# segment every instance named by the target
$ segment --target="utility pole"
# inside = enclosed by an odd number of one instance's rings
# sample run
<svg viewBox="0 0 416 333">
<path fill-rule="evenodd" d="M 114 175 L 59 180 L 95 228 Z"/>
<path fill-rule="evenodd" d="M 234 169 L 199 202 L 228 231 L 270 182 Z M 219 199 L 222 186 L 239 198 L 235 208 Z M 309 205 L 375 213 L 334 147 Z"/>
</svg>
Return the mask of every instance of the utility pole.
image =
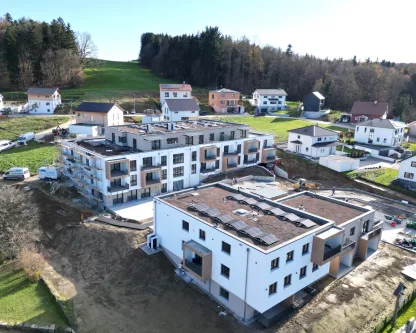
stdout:
<svg viewBox="0 0 416 333">
<path fill-rule="evenodd" d="M 405 285 L 400 282 L 398 286 L 394 292 L 393 295 L 396 296 L 396 301 L 395 306 L 394 313 L 391 326 L 394 328 L 396 323 L 397 316 L 399 309 L 401 296 L 404 294 L 404 289 L 406 289 Z"/>
</svg>

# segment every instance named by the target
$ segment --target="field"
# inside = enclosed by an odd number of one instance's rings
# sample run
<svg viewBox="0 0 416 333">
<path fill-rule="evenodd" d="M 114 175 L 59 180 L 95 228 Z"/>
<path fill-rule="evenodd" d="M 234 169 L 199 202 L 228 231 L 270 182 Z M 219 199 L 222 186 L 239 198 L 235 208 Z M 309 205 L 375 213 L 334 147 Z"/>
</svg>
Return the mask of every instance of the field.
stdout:
<svg viewBox="0 0 416 333">
<path fill-rule="evenodd" d="M 293 129 L 301 127 L 316 124 L 312 121 L 280 118 L 266 117 L 252 117 L 248 116 L 244 117 L 238 116 L 240 117 L 219 117 L 215 119 L 220 120 L 246 124 L 250 126 L 253 130 L 266 133 L 273 133 L 277 142 L 287 141 L 288 137 L 287 131 Z M 347 131 L 347 129 L 342 128 L 330 125 L 320 124 L 320 126 L 337 131 Z"/>
<path fill-rule="evenodd" d="M 17 139 L 18 135 L 22 134 L 26 132 L 37 132 L 45 130 L 67 122 L 69 119 L 68 117 L 58 116 L 49 116 L 47 117 L 30 117 L 8 118 L 4 118 L 0 119 L 0 140 L 4 140 L 6 139 L 13 140 Z"/>
<path fill-rule="evenodd" d="M 32 141 L 25 146 L 21 146 L 15 147 L 9 150 L 0 153 L 0 172 L 5 172 L 12 167 L 28 167 L 31 173 L 37 173 L 38 168 L 41 166 L 46 166 L 51 165 L 54 161 L 58 154 L 58 150 L 56 146 L 48 143 L 40 143 Z"/>
<path fill-rule="evenodd" d="M 352 171 L 348 173 L 347 174 L 348 177 L 353 178 L 361 178 L 381 185 L 388 186 L 390 185 L 393 180 L 397 178 L 398 174 L 398 170 L 393 169 L 389 168 L 382 168 L 378 169 L 361 171 Z"/>
<path fill-rule="evenodd" d="M 31 283 L 22 270 L 17 269 L 15 263 L 7 263 L 0 266 L 0 321 L 7 322 L 27 322 L 33 324 L 38 324 L 49 325 L 54 324 L 61 327 L 66 327 L 68 326 L 61 310 L 47 288 L 42 282 L 36 283 Z"/>
</svg>

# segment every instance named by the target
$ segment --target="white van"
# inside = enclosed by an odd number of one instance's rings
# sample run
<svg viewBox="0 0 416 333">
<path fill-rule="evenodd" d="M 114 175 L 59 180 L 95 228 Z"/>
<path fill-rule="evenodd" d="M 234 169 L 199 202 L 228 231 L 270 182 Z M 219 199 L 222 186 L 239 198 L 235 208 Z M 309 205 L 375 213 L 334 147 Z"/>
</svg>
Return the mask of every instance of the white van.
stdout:
<svg viewBox="0 0 416 333">
<path fill-rule="evenodd" d="M 61 174 L 60 169 L 57 167 L 41 167 L 38 169 L 39 179 L 50 180 L 56 180 L 60 178 Z"/>
<path fill-rule="evenodd" d="M 19 144 L 26 144 L 27 142 L 35 139 L 35 133 L 33 132 L 26 132 L 28 133 L 21 134 L 18 138 L 17 140 Z"/>
<path fill-rule="evenodd" d="M 26 167 L 16 167 L 8 170 L 8 171 L 3 177 L 3 179 L 11 180 L 13 179 L 18 180 L 22 180 L 30 177 L 30 173 L 28 168 Z"/>
<path fill-rule="evenodd" d="M 15 145 L 15 143 L 9 140 L 0 140 L 0 152 L 13 148 Z"/>
</svg>

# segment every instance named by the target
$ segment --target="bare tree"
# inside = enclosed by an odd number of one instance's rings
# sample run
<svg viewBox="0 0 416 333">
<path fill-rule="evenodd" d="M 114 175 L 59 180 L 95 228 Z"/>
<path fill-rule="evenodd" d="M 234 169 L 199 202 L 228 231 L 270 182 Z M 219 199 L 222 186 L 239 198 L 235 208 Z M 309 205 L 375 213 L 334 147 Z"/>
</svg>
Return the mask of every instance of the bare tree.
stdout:
<svg viewBox="0 0 416 333">
<path fill-rule="evenodd" d="M 97 54 L 98 50 L 92 39 L 91 35 L 87 32 L 82 32 L 84 33 L 77 33 L 76 37 L 77 39 L 78 55 L 80 59 L 81 67 L 85 67 L 89 64 L 90 60 L 97 57 Z"/>
<path fill-rule="evenodd" d="M 29 87 L 33 84 L 34 80 L 33 66 L 31 60 L 29 59 L 29 55 L 24 52 L 23 52 L 18 56 L 19 62 L 18 61 L 19 72 L 19 76 L 20 88 L 25 89 Z"/>
<path fill-rule="evenodd" d="M 40 234 L 39 227 L 39 221 L 40 217 L 38 208 L 31 197 L 32 193 L 23 190 L 13 186 L 0 185 L 0 255 L 9 258 L 15 258 L 19 253 L 23 247 L 34 242 L 39 239 Z"/>
</svg>

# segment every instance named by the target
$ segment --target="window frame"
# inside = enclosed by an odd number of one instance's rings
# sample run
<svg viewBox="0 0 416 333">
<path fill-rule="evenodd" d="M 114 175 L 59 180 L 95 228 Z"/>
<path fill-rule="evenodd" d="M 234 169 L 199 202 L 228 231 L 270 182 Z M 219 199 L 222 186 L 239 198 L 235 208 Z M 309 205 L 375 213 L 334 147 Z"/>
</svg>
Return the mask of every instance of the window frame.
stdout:
<svg viewBox="0 0 416 333">
<path fill-rule="evenodd" d="M 277 293 L 277 282 L 273 282 L 275 283 L 270 284 L 268 290 L 269 292 L 269 296 L 271 296 Z"/>
<path fill-rule="evenodd" d="M 190 226 L 189 222 L 188 222 L 184 220 L 182 220 L 182 230 L 184 230 L 188 232 L 189 232 L 189 228 Z"/>
<path fill-rule="evenodd" d="M 271 271 L 275 270 L 279 268 L 280 261 L 280 257 L 278 257 L 276 258 L 271 260 Z M 274 265 L 272 264 L 276 263 L 276 265 Z"/>
<path fill-rule="evenodd" d="M 294 250 L 287 252 L 286 255 L 286 263 L 292 262 L 294 259 Z"/>
<path fill-rule="evenodd" d="M 199 230 L 199 239 L 203 240 L 204 242 L 206 239 L 206 232 L 204 230 L 200 229 Z"/>
<path fill-rule="evenodd" d="M 231 246 L 230 244 L 223 241 L 222 242 L 221 250 L 224 254 L 225 253 L 229 255 L 231 255 Z M 229 249 L 227 251 L 227 247 L 228 245 Z"/>
<path fill-rule="evenodd" d="M 291 278 L 292 274 L 290 274 L 284 277 L 284 288 L 286 288 L 290 286 L 291 286 Z M 287 281 L 288 278 L 288 283 Z"/>
<path fill-rule="evenodd" d="M 309 253 L 309 243 L 307 243 L 303 245 L 302 248 L 302 255 L 305 255 Z M 305 249 L 305 245 L 306 247 L 306 252 Z"/>
<path fill-rule="evenodd" d="M 224 299 L 224 300 L 229 301 L 229 291 L 224 288 L 220 286 L 219 291 L 219 296 Z M 225 295 L 227 296 L 224 296 Z"/>
<path fill-rule="evenodd" d="M 220 273 L 222 276 L 228 279 L 230 279 L 230 268 L 227 266 L 223 264 L 221 264 Z"/>
<path fill-rule="evenodd" d="M 300 268 L 299 277 L 299 279 L 302 279 L 306 277 L 307 275 L 307 266 L 304 266 Z"/>
</svg>

